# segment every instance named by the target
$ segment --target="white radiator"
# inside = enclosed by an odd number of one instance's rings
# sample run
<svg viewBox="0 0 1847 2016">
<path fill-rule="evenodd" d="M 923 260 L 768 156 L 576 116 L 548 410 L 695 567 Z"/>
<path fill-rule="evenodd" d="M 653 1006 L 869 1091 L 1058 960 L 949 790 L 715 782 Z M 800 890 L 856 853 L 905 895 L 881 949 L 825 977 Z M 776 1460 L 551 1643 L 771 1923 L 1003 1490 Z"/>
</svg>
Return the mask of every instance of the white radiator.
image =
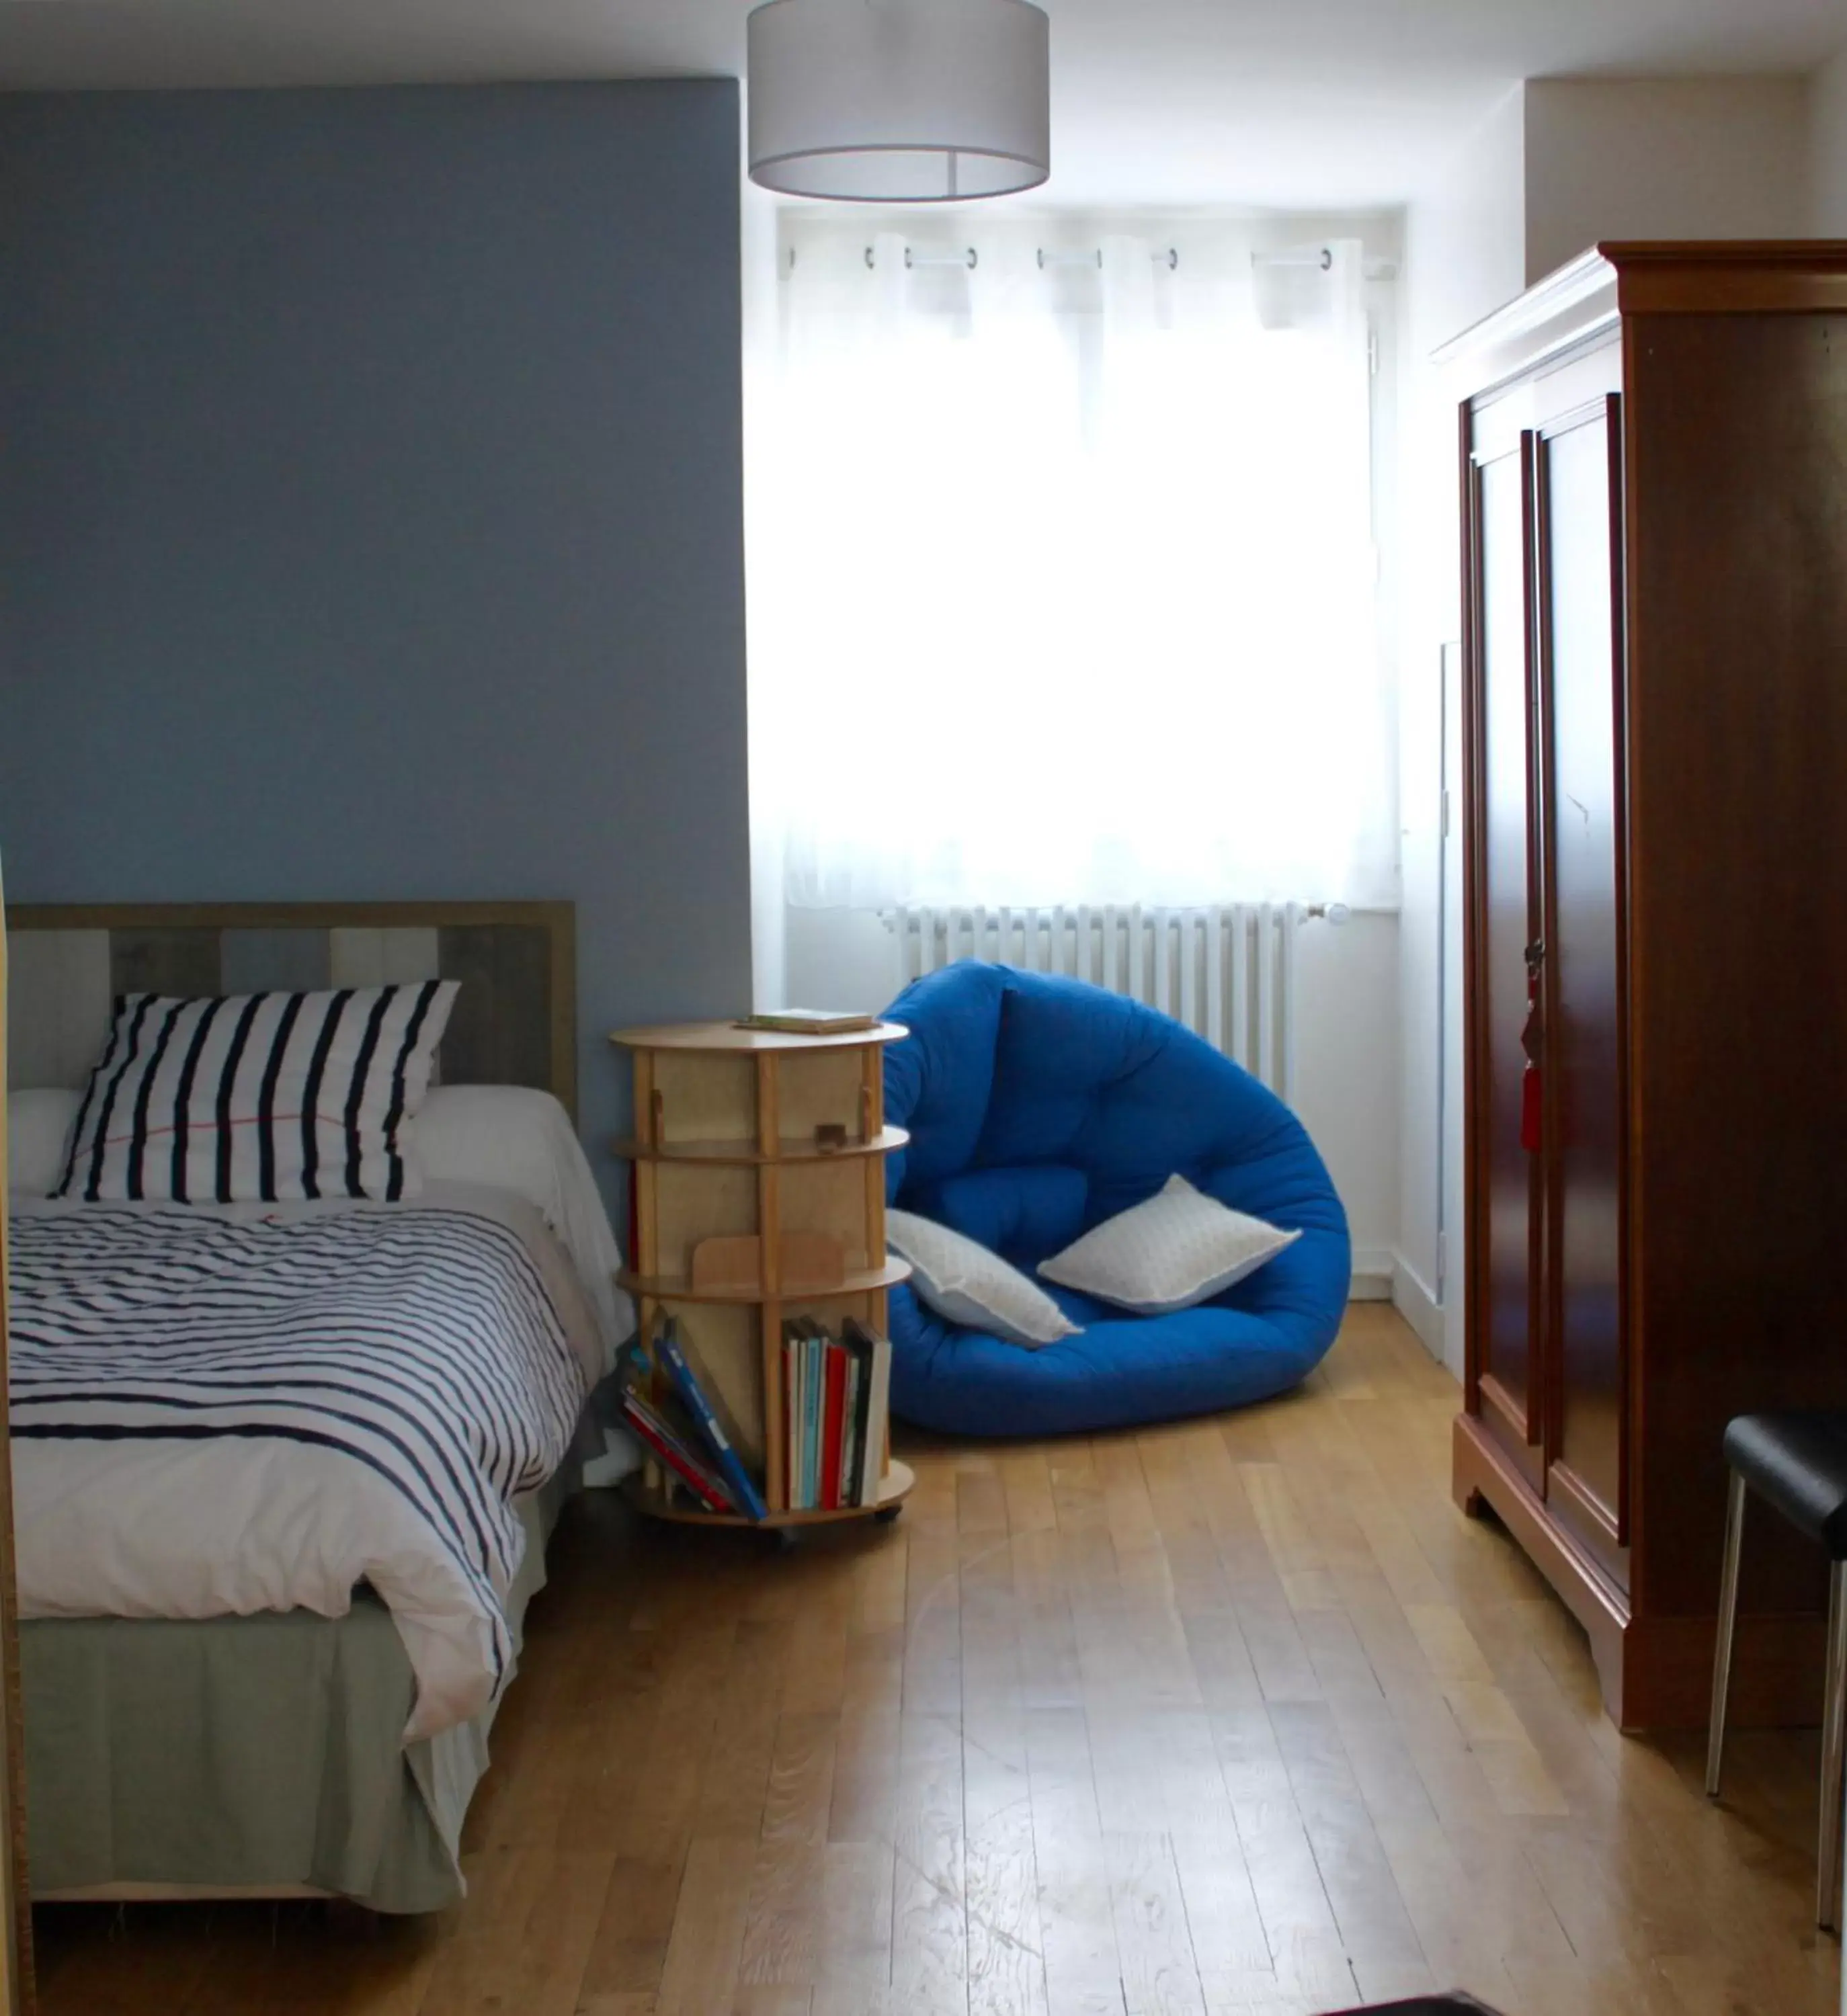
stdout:
<svg viewBox="0 0 1847 2016">
<path fill-rule="evenodd" d="M 1296 935 L 1305 917 L 1341 913 L 1288 904 L 1198 908 L 905 909 L 888 914 L 898 937 L 905 982 L 963 958 L 975 958 L 1083 979 L 1172 1014 L 1290 1102 L 1295 1090 Z"/>
</svg>

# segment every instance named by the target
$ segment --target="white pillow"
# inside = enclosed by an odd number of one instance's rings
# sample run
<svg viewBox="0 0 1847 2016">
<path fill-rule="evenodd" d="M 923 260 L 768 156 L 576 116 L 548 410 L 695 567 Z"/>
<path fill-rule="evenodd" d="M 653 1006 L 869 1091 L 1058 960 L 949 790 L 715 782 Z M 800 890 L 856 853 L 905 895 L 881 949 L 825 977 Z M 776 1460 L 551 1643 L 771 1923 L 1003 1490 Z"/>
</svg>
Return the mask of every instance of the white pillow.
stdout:
<svg viewBox="0 0 1847 2016">
<path fill-rule="evenodd" d="M 1196 1305 L 1243 1280 L 1301 1236 L 1226 1208 L 1175 1174 L 1158 1195 L 1096 1227 L 1037 1269 L 1046 1279 L 1139 1314 L 1151 1315 Z"/>
<path fill-rule="evenodd" d="M 1049 1296 L 1023 1273 L 973 1240 L 932 1221 L 902 1211 L 887 1211 L 887 1243 L 912 1265 L 916 1293 L 930 1308 L 948 1319 L 1028 1348 L 1036 1348 L 1079 1333 Z"/>
<path fill-rule="evenodd" d="M 7 1095 L 9 1193 L 13 1198 L 46 1197 L 60 1179 L 65 1167 L 70 1135 L 82 1096 L 77 1090 L 65 1089 L 15 1089 Z"/>
<path fill-rule="evenodd" d="M 563 1246 L 618 1344 L 632 1328 L 632 1306 L 615 1289 L 614 1276 L 622 1265 L 621 1250 L 583 1147 L 566 1112 L 551 1093 L 511 1085 L 437 1085 L 429 1089 L 409 1137 L 409 1149 L 427 1183 L 473 1185 L 509 1191 L 531 1204 Z"/>
</svg>

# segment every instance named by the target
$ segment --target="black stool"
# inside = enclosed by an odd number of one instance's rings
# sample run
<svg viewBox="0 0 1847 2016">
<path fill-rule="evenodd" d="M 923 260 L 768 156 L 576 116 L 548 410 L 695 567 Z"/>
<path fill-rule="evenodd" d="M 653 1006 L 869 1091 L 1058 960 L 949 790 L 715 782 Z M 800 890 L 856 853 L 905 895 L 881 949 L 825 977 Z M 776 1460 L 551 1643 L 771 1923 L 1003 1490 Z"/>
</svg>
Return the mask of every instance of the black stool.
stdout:
<svg viewBox="0 0 1847 2016">
<path fill-rule="evenodd" d="M 1747 1490 L 1753 1489 L 1827 1551 L 1831 1562 L 1817 1879 L 1817 1924 L 1825 1930 L 1838 1930 L 1841 1903 L 1844 1773 L 1844 1712 L 1847 1712 L 1847 1412 L 1813 1411 L 1745 1414 L 1730 1421 L 1723 1443 L 1730 1474 L 1705 1789 L 1715 1798 L 1719 1793 L 1737 1604 L 1740 1557 Z"/>
</svg>

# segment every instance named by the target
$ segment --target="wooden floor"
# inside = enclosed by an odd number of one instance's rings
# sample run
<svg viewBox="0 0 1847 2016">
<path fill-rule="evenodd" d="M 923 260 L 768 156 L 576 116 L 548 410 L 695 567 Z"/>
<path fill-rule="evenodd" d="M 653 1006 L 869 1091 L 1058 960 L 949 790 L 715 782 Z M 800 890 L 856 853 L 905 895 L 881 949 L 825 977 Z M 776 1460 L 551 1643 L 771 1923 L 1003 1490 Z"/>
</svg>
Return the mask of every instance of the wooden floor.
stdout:
<svg viewBox="0 0 1847 2016">
<path fill-rule="evenodd" d="M 372 1921 L 305 1906 L 41 1910 L 43 2007 L 57 2016 L 321 2010 L 377 2016 L 1289 2016 L 1456 1985 L 1518 2016 L 1833 2016 L 1839 1949 L 1811 1926 L 1814 1739 L 1740 1737 L 1724 1809 L 1702 1798 L 1697 1741 L 1626 1742 L 1603 1719 L 1580 1635 L 1502 1532 L 1458 1517 L 1446 1489 L 1454 1385 L 1388 1309 L 1357 1308 L 1329 1363 L 1302 1394 L 1239 1415 L 1133 1435 L 998 1448 L 913 1444 L 919 1488 L 898 1525 L 817 1534 L 783 1557 L 757 1536 L 643 1530 L 604 1495 L 569 1512 L 466 1837 L 470 1899 L 438 1921 Z"/>
</svg>

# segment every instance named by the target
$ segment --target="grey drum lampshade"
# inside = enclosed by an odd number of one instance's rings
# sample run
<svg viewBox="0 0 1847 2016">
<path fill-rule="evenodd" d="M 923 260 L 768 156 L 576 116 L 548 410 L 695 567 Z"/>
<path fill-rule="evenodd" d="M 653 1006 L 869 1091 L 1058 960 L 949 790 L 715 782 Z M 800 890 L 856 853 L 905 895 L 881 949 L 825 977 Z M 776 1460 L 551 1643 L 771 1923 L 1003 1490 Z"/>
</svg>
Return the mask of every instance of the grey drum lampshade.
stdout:
<svg viewBox="0 0 1847 2016">
<path fill-rule="evenodd" d="M 869 202 L 919 203 L 994 196 L 1030 189 L 1046 181 L 1050 168 L 1049 23 L 1045 13 L 1027 0 L 770 0 L 748 16 L 749 151 L 751 178 L 784 194 Z"/>
</svg>

